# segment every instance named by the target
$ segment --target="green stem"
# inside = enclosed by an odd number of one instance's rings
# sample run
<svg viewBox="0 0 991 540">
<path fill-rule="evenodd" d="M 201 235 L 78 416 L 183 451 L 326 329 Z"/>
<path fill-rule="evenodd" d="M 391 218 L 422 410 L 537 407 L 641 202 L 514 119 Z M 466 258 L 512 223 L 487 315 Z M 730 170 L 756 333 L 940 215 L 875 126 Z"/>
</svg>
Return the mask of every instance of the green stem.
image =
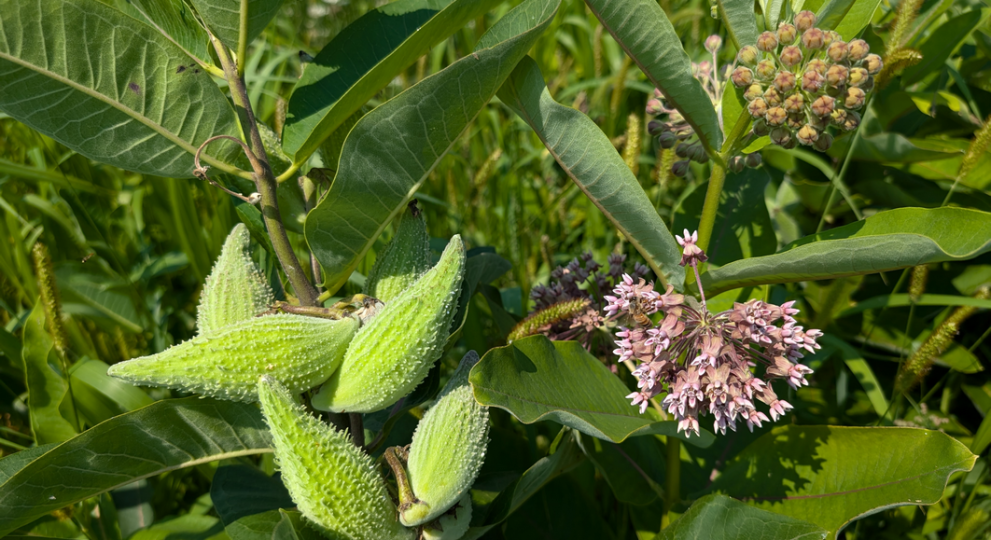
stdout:
<svg viewBox="0 0 991 540">
<path fill-rule="evenodd" d="M 666 485 L 664 507 L 664 512 L 662 518 L 662 530 L 668 526 L 671 521 L 670 514 L 671 510 L 680 500 L 680 451 L 681 441 L 673 436 L 667 436 L 666 445 Z"/>
<path fill-rule="evenodd" d="M 861 125 L 857 129 L 853 136 L 850 147 L 845 157 L 840 170 L 833 178 L 831 190 L 816 230 L 817 235 L 822 230 L 826 218 L 835 200 L 836 192 L 839 190 L 846 191 L 846 187 L 843 181 L 845 174 L 860 140 L 863 124 L 867 119 L 869 113 L 870 99 L 868 99 Z M 851 209 L 853 209 L 858 220 L 862 218 L 857 208 L 853 204 L 851 199 Z"/>
<path fill-rule="evenodd" d="M 709 244 L 713 231 L 720 200 L 721 193 L 726 177 L 726 167 L 725 163 L 722 159 L 712 160 L 712 165 L 709 183 L 705 196 L 704 203 L 698 228 L 699 236 L 697 246 L 704 251 L 708 249 Z"/>
<path fill-rule="evenodd" d="M 404 457 L 400 455 L 400 451 L 399 447 L 389 447 L 384 452 L 384 457 L 396 480 L 400 504 L 399 507 L 400 512 L 416 504 L 421 503 L 416 497 L 412 490 L 406 470 Z"/>
<path fill-rule="evenodd" d="M 249 0 L 240 0 L 239 25 L 239 30 L 237 54 L 236 62 L 238 75 L 243 77 L 247 54 L 248 40 Z"/>
</svg>

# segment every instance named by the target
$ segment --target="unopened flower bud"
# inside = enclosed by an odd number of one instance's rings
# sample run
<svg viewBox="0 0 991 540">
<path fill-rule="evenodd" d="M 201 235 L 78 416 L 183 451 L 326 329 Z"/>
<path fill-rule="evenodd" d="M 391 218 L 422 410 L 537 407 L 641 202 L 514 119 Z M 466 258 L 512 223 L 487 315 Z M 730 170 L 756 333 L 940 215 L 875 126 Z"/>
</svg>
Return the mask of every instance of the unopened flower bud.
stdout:
<svg viewBox="0 0 991 540">
<path fill-rule="evenodd" d="M 859 114 L 853 111 L 847 111 L 842 127 L 846 131 L 852 131 L 856 129 L 860 124 L 861 118 Z"/>
<path fill-rule="evenodd" d="M 691 150 L 689 158 L 693 161 L 703 164 L 709 162 L 709 156 L 701 145 L 697 143 Z"/>
<path fill-rule="evenodd" d="M 817 50 L 822 49 L 825 45 L 825 36 L 823 31 L 817 28 L 809 28 L 802 34 L 802 43 L 806 49 L 813 50 Z"/>
<path fill-rule="evenodd" d="M 778 91 L 782 93 L 789 93 L 795 88 L 796 82 L 796 77 L 794 73 L 787 71 L 781 71 L 775 76 L 773 84 Z"/>
<path fill-rule="evenodd" d="M 826 152 L 831 146 L 833 138 L 829 133 L 822 132 L 819 136 L 813 145 L 815 149 L 821 152 Z"/>
<path fill-rule="evenodd" d="M 742 88 L 750 85 L 754 80 L 752 71 L 746 67 L 740 66 L 731 73 L 731 79 L 735 86 Z"/>
<path fill-rule="evenodd" d="M 707 51 L 711 53 L 714 53 L 720 49 L 722 45 L 722 38 L 717 35 L 711 35 L 704 41 L 704 46 Z"/>
<path fill-rule="evenodd" d="M 745 167 L 745 159 L 741 156 L 735 156 L 729 160 L 729 167 L 732 172 L 738 173 L 742 172 Z"/>
<path fill-rule="evenodd" d="M 774 33 L 765 30 L 757 39 L 757 48 L 762 51 L 767 52 L 773 52 L 777 48 L 778 40 Z"/>
<path fill-rule="evenodd" d="M 873 54 L 868 54 L 864 59 L 862 64 L 867 70 L 871 74 L 877 74 L 882 69 L 883 65 L 882 59 L 879 55 Z"/>
<path fill-rule="evenodd" d="M 850 69 L 847 81 L 850 86 L 856 87 L 860 87 L 867 83 L 870 75 L 866 69 L 859 67 L 855 67 Z"/>
<path fill-rule="evenodd" d="M 848 113 L 845 109 L 839 108 L 833 110 L 830 114 L 830 119 L 833 125 L 842 127 L 846 121 Z"/>
<path fill-rule="evenodd" d="M 851 61 L 860 61 L 866 57 L 870 50 L 869 46 L 866 41 L 859 39 L 849 42 L 848 52 L 848 56 Z"/>
<path fill-rule="evenodd" d="M 749 168 L 755 168 L 759 167 L 762 163 L 762 159 L 760 154 L 755 151 L 754 153 L 748 154 L 745 159 L 745 165 Z"/>
<path fill-rule="evenodd" d="M 748 105 L 748 111 L 750 115 L 754 118 L 763 118 L 768 111 L 768 107 L 766 101 L 762 98 L 758 98 L 751 101 Z"/>
<path fill-rule="evenodd" d="M 860 88 L 853 87 L 848 89 L 844 102 L 845 107 L 849 109 L 859 109 L 864 105 L 866 98 L 866 93 Z"/>
<path fill-rule="evenodd" d="M 648 133 L 652 136 L 657 136 L 666 131 L 670 131 L 670 125 L 657 119 L 653 119 L 648 124 Z"/>
<path fill-rule="evenodd" d="M 768 81 L 774 78 L 777 72 L 777 68 L 774 62 L 770 60 L 761 60 L 755 68 L 757 77 L 761 80 Z"/>
<path fill-rule="evenodd" d="M 809 115 L 809 119 L 808 124 L 817 129 L 820 133 L 826 129 L 829 124 L 828 117 L 825 119 L 813 115 Z"/>
<path fill-rule="evenodd" d="M 782 22 L 777 29 L 777 38 L 780 43 L 784 45 L 788 45 L 793 44 L 798 34 L 798 29 L 793 25 Z"/>
<path fill-rule="evenodd" d="M 801 63 L 803 59 L 803 55 L 800 48 L 796 46 L 787 46 L 782 51 L 780 55 L 780 59 L 783 64 L 788 67 L 793 67 Z"/>
<path fill-rule="evenodd" d="M 795 14 L 794 23 L 798 30 L 804 32 L 814 27 L 817 21 L 816 16 L 812 11 L 805 10 Z"/>
<path fill-rule="evenodd" d="M 839 33 L 835 31 L 831 30 L 825 32 L 825 37 L 824 42 L 827 47 L 834 42 L 839 41 L 842 39 Z"/>
<path fill-rule="evenodd" d="M 678 177 L 685 177 L 689 169 L 689 161 L 685 160 L 674 162 L 671 170 L 674 175 Z"/>
<path fill-rule="evenodd" d="M 830 115 L 834 112 L 835 106 L 835 98 L 828 96 L 821 96 L 815 99 L 811 106 L 811 111 L 814 116 L 819 117 L 825 117 Z"/>
<path fill-rule="evenodd" d="M 820 73 L 814 70 L 807 70 L 803 73 L 801 86 L 802 90 L 812 93 L 818 92 L 826 80 Z"/>
<path fill-rule="evenodd" d="M 741 48 L 737 56 L 739 62 L 748 66 L 753 66 L 757 63 L 759 55 L 757 48 L 751 45 L 747 45 Z"/>
<path fill-rule="evenodd" d="M 834 87 L 845 85 L 850 71 L 844 66 L 837 64 L 834 65 L 830 66 L 826 73 L 825 78 L 828 85 Z"/>
<path fill-rule="evenodd" d="M 773 143 L 782 146 L 784 146 L 793 140 L 791 131 L 789 129 L 782 127 L 776 127 L 770 131 L 769 135 Z"/>
<path fill-rule="evenodd" d="M 781 105 L 783 100 L 781 93 L 777 91 L 774 87 L 770 87 L 765 91 L 764 95 L 764 99 L 769 107 L 777 107 Z"/>
<path fill-rule="evenodd" d="M 766 122 L 771 126 L 781 126 L 787 119 L 787 112 L 781 107 L 771 107 L 765 115 Z"/>
<path fill-rule="evenodd" d="M 812 70 L 817 72 L 820 74 L 825 74 L 829 66 L 821 59 L 816 58 L 809 60 L 806 66 L 806 70 Z"/>
<path fill-rule="evenodd" d="M 760 137 L 764 136 L 768 134 L 770 130 L 770 128 L 764 119 L 760 118 L 753 123 L 752 131 L 755 136 Z"/>
<path fill-rule="evenodd" d="M 663 97 L 663 93 L 659 89 L 655 87 L 653 90 L 653 97 L 659 99 Z"/>
<path fill-rule="evenodd" d="M 673 132 L 669 131 L 665 131 L 659 134 L 657 141 L 662 148 L 669 149 L 673 147 L 678 141 L 678 136 Z"/>
<path fill-rule="evenodd" d="M 804 106 L 804 99 L 801 93 L 796 93 L 787 96 L 784 101 L 783 106 L 788 113 L 802 113 Z"/>
<path fill-rule="evenodd" d="M 827 56 L 834 62 L 841 62 L 847 59 L 848 51 L 848 44 L 842 41 L 835 41 L 830 43 L 827 49 Z"/>
<path fill-rule="evenodd" d="M 750 85 L 744 93 L 744 98 L 748 101 L 752 101 L 762 95 L 764 90 L 760 84 L 754 84 Z"/>
<path fill-rule="evenodd" d="M 664 108 L 662 102 L 658 98 L 653 98 L 647 101 L 645 113 L 649 115 L 656 115 L 664 113 Z"/>
<path fill-rule="evenodd" d="M 677 145 L 675 152 L 677 156 L 683 158 L 687 158 L 690 154 L 691 148 L 691 144 L 682 142 Z"/>
<path fill-rule="evenodd" d="M 799 129 L 796 136 L 798 140 L 798 142 L 806 146 L 810 146 L 817 141 L 819 134 L 816 129 L 809 125 L 805 125 Z"/>
<path fill-rule="evenodd" d="M 805 122 L 805 115 L 800 113 L 793 113 L 788 115 L 785 125 L 793 130 L 801 128 Z"/>
</svg>

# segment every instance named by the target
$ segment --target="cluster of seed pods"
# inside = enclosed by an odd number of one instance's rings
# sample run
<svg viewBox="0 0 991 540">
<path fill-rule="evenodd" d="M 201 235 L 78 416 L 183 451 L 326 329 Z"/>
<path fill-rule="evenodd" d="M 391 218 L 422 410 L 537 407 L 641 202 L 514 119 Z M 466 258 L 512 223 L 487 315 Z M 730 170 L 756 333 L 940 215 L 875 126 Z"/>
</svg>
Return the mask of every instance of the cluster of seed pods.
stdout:
<svg viewBox="0 0 991 540">
<path fill-rule="evenodd" d="M 825 31 L 816 27 L 816 15 L 809 11 L 801 11 L 794 17 L 794 24 L 782 22 L 776 32 L 765 31 L 758 37 L 757 44 L 744 46 L 736 56 L 740 64 L 729 77 L 735 86 L 743 88 L 749 114 L 754 118 L 753 133 L 757 136 L 769 135 L 772 142 L 785 148 L 792 148 L 801 143 L 824 153 L 832 145 L 833 137 L 827 130 L 830 126 L 843 131 L 852 131 L 858 127 L 861 117 L 857 111 L 864 107 L 868 93 L 874 88 L 874 76 L 882 69 L 882 60 L 878 55 L 869 53 L 869 45 L 859 38 L 845 43 L 835 31 Z"/>
</svg>

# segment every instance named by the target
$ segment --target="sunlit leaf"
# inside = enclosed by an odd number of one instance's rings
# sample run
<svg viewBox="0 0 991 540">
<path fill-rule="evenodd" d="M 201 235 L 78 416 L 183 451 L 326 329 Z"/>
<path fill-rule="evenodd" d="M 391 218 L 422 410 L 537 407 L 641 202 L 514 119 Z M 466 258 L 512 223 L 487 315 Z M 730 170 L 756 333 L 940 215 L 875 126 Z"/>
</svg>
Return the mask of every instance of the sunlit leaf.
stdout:
<svg viewBox="0 0 991 540">
<path fill-rule="evenodd" d="M 668 528 L 664 529 L 656 540 L 748 540 L 758 538 L 762 540 L 822 540 L 828 535 L 828 531 L 810 523 L 756 508 L 723 495 L 709 495 L 696 500 L 691 508 Z"/>
<path fill-rule="evenodd" d="M 210 30 L 225 44 L 236 51 L 238 47 L 242 18 L 247 20 L 246 37 L 248 44 L 260 34 L 275 15 L 283 0 L 189 0 Z M 248 13 L 242 13 L 242 9 L 246 9 Z"/>
</svg>

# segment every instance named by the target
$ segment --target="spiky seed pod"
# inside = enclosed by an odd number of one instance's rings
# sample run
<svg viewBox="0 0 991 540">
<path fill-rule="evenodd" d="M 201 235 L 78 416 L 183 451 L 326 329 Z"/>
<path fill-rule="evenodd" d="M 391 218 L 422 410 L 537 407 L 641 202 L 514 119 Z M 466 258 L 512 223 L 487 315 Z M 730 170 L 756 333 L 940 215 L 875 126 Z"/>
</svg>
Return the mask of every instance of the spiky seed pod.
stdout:
<svg viewBox="0 0 991 540">
<path fill-rule="evenodd" d="M 250 319 L 268 310 L 274 301 L 274 294 L 263 273 L 257 268 L 250 255 L 250 234 L 245 224 L 238 224 L 232 229 L 224 243 L 221 253 L 203 287 L 197 312 L 197 329 L 199 335 L 211 334 L 233 324 Z"/>
<path fill-rule="evenodd" d="M 803 54 L 800 48 L 796 46 L 788 46 L 783 48 L 780 57 L 781 63 L 790 68 L 795 66 L 801 63 L 803 59 Z"/>
<path fill-rule="evenodd" d="M 796 78 L 795 74 L 787 71 L 781 71 L 775 76 L 773 84 L 776 89 L 780 92 L 786 94 L 790 92 L 795 88 L 796 82 Z"/>
<path fill-rule="evenodd" d="M 798 34 L 798 30 L 794 25 L 783 22 L 780 23 L 776 33 L 777 39 L 782 45 L 788 45 L 793 44 Z"/>
<path fill-rule="evenodd" d="M 519 339 L 539 333 L 543 329 L 562 321 L 570 319 L 583 312 L 590 304 L 590 300 L 583 298 L 579 298 L 555 303 L 532 313 L 516 324 L 507 336 L 507 344 Z"/>
<path fill-rule="evenodd" d="M 257 385 L 263 412 L 270 429 L 283 481 L 302 514 L 331 538 L 345 540 L 413 540 L 415 532 L 402 526 L 397 519 L 397 510 L 390 497 L 385 484 L 372 459 L 353 444 L 348 436 L 308 414 L 294 400 L 290 392 L 272 376 L 263 376 Z"/>
<path fill-rule="evenodd" d="M 201 335 L 157 354 L 126 361 L 109 367 L 108 374 L 136 385 L 161 386 L 226 400 L 249 402 L 257 400 L 257 383 L 259 376 L 269 374 L 283 382 L 291 391 L 297 394 L 315 387 L 328 379 L 341 364 L 349 343 L 359 328 L 359 320 L 351 317 L 335 320 L 284 313 L 251 318 L 225 327 L 210 334 Z"/>
<path fill-rule="evenodd" d="M 410 486 L 417 500 L 408 506 L 400 508 L 400 521 L 407 526 L 416 526 L 432 520 L 444 513 L 468 492 L 483 464 L 488 440 L 488 411 L 474 399 L 468 376 L 471 369 L 479 360 L 478 355 L 472 350 L 465 356 L 434 404 L 418 424 L 411 443 L 407 463 Z"/>
<path fill-rule="evenodd" d="M 802 43 L 805 48 L 811 50 L 817 50 L 822 49 L 825 45 L 825 35 L 823 31 L 817 28 L 810 28 L 805 30 L 802 36 Z"/>
<path fill-rule="evenodd" d="M 834 112 L 835 106 L 835 98 L 828 96 L 819 96 L 812 104 L 810 108 L 813 115 L 820 118 L 828 116 Z"/>
<path fill-rule="evenodd" d="M 763 81 L 769 81 L 773 79 L 777 72 L 777 68 L 772 60 L 761 60 L 755 68 L 755 71 L 757 78 Z"/>
<path fill-rule="evenodd" d="M 844 66 L 836 64 L 829 67 L 825 75 L 826 83 L 830 86 L 835 88 L 846 84 L 847 78 L 849 75 L 849 70 Z"/>
<path fill-rule="evenodd" d="M 842 41 L 834 41 L 827 47 L 827 56 L 834 62 L 842 62 L 846 60 L 848 53 L 848 44 Z"/>
<path fill-rule="evenodd" d="M 792 113 L 801 113 L 804 109 L 804 99 L 801 93 L 797 93 L 788 96 L 784 102 L 784 107 L 787 112 Z"/>
<path fill-rule="evenodd" d="M 781 93 L 777 91 L 774 87 L 769 87 L 765 92 L 763 98 L 767 103 L 769 107 L 777 107 L 781 105 L 783 100 L 783 97 Z"/>
<path fill-rule="evenodd" d="M 465 265 L 465 248 L 460 236 L 456 234 L 450 241 L 436 266 L 423 275 L 415 284 L 389 303 L 368 323 L 362 326 L 348 348 L 341 366 L 313 398 L 312 405 L 319 410 L 370 413 L 388 407 L 410 392 L 423 381 L 432 366 L 442 355 L 460 294 Z"/>
<path fill-rule="evenodd" d="M 742 88 L 750 85 L 754 81 L 753 73 L 750 69 L 739 65 L 731 74 L 731 80 L 735 86 Z"/>
<path fill-rule="evenodd" d="M 754 118 L 763 118 L 769 109 L 765 100 L 761 98 L 757 98 L 752 101 L 748 105 L 748 111 L 750 115 Z M 755 125 L 754 132 L 758 131 Z"/>
<path fill-rule="evenodd" d="M 761 85 L 756 83 L 749 85 L 743 95 L 746 101 L 751 102 L 756 99 L 762 96 L 764 90 Z"/>
<path fill-rule="evenodd" d="M 737 56 L 739 62 L 745 65 L 753 67 L 757 62 L 759 55 L 757 48 L 752 45 L 747 45 L 741 48 Z"/>
<path fill-rule="evenodd" d="M 768 125 L 773 126 L 780 126 L 784 124 L 787 119 L 787 112 L 781 107 L 772 107 L 766 112 L 765 119 Z"/>
<path fill-rule="evenodd" d="M 778 47 L 778 39 L 773 32 L 766 31 L 758 36 L 757 43 L 757 47 L 760 51 L 767 52 L 772 52 Z"/>
<path fill-rule="evenodd" d="M 849 109 L 859 109 L 864 105 L 866 98 L 866 93 L 860 88 L 853 87 L 848 89 L 844 102 L 844 105 Z"/>
<path fill-rule="evenodd" d="M 794 18 L 795 25 L 799 31 L 805 32 L 814 27 L 817 21 L 816 15 L 812 12 L 807 10 L 803 10 L 796 14 Z"/>
<path fill-rule="evenodd" d="M 422 540 L 457 540 L 463 537 L 469 527 L 472 514 L 472 509 L 470 493 L 466 493 L 459 501 L 457 505 L 449 511 L 435 520 L 424 525 L 422 529 Z"/>
<path fill-rule="evenodd" d="M 413 199 L 397 224 L 394 237 L 376 260 L 367 277 L 364 293 L 387 303 L 397 297 L 419 279 L 430 267 L 429 237 L 423 216 Z"/>
<path fill-rule="evenodd" d="M 813 145 L 815 149 L 821 152 L 825 152 L 831 147 L 833 140 L 833 136 L 823 131 Z"/>
<path fill-rule="evenodd" d="M 848 57 L 851 61 L 858 62 L 864 59 L 870 51 L 870 48 L 866 41 L 859 39 L 849 42 L 848 53 Z"/>
</svg>

